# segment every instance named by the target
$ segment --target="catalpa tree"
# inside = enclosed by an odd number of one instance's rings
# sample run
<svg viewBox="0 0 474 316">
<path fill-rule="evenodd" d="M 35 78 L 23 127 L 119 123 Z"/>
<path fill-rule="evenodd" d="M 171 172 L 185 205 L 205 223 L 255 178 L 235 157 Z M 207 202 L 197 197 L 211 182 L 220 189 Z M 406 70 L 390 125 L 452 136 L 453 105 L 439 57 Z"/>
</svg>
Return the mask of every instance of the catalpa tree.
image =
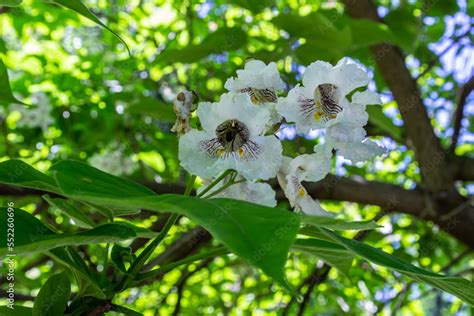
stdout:
<svg viewBox="0 0 474 316">
<path fill-rule="evenodd" d="M 474 303 L 473 265 L 474 229 L 472 134 L 473 49 L 472 44 L 472 4 L 464 1 L 263 1 L 66 1 L 0 0 L 0 202 L 0 251 L 3 261 L 0 315 L 287 315 L 348 314 L 469 315 Z"/>
</svg>

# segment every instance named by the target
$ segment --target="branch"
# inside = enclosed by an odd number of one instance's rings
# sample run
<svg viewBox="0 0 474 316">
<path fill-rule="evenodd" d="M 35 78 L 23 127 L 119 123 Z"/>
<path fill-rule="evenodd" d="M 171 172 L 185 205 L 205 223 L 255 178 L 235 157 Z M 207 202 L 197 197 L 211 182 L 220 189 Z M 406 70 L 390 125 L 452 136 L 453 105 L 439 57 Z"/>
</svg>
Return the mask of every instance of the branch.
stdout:
<svg viewBox="0 0 474 316">
<path fill-rule="evenodd" d="M 452 183 L 449 171 L 447 167 L 446 158 L 439 141 L 435 134 L 422 100 L 416 82 L 412 77 L 405 63 L 403 55 L 399 48 L 387 43 L 380 43 L 370 47 L 374 59 L 385 81 L 389 87 L 400 110 L 411 146 L 414 150 L 421 172 L 424 186 L 431 192 L 446 190 L 451 190 Z M 368 19 L 379 23 L 383 21 L 378 15 L 376 6 L 369 0 L 345 0 L 344 3 L 350 16 L 357 19 Z"/>
<path fill-rule="evenodd" d="M 456 109 L 454 113 L 453 124 L 453 134 L 450 149 L 451 154 L 455 151 L 460 133 L 460 130 L 462 126 L 462 120 L 464 116 L 464 109 L 467 99 L 469 95 L 474 89 L 474 74 L 462 87 L 459 91 L 458 97 L 456 105 Z"/>
<path fill-rule="evenodd" d="M 304 312 L 308 302 L 309 302 L 311 295 L 316 285 L 317 285 L 325 281 L 328 275 L 331 268 L 331 267 L 325 264 L 319 269 L 315 269 L 311 274 L 311 275 L 303 282 L 308 284 L 308 287 L 303 297 L 302 301 L 299 305 L 298 316 L 300 316 L 304 315 Z"/>
<path fill-rule="evenodd" d="M 470 34 L 471 30 L 469 30 L 461 35 L 455 36 L 452 39 L 452 43 L 449 45 L 441 52 L 435 57 L 427 63 L 427 67 L 417 76 L 415 80 L 419 79 L 429 72 L 439 61 L 443 55 L 444 55 L 459 42 L 459 40 L 466 36 Z"/>
</svg>

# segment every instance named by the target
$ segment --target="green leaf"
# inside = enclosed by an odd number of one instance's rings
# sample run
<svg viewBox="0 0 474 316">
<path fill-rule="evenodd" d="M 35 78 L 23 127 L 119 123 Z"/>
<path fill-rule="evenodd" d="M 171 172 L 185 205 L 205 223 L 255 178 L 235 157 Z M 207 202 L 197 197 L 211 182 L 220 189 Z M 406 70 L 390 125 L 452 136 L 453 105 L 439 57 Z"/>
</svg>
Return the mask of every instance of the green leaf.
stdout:
<svg viewBox="0 0 474 316">
<path fill-rule="evenodd" d="M 459 5 L 458 4 L 456 0 L 444 0 L 442 1 L 435 1 L 427 2 L 427 4 L 424 8 L 427 14 L 427 15 L 436 16 L 441 16 L 452 15 L 459 11 L 460 11 Z M 466 1 L 467 3 L 467 7 L 472 6 L 472 1 Z"/>
<path fill-rule="evenodd" d="M 21 5 L 21 4 L 23 0 L 0 0 L 0 6 L 17 6 Z"/>
<path fill-rule="evenodd" d="M 87 200 L 92 203 L 101 204 L 108 201 L 110 197 L 116 198 L 121 196 L 122 198 L 126 197 L 130 198 L 157 195 L 148 188 L 134 182 L 111 175 L 90 166 L 81 162 L 75 161 L 67 160 L 62 161 L 51 167 L 49 171 L 52 172 L 56 180 L 60 186 L 61 191 L 71 197 L 77 197 L 86 196 L 92 198 Z M 129 208 L 137 210 L 138 206 Z M 119 208 L 127 209 L 128 207 L 124 206 Z"/>
<path fill-rule="evenodd" d="M 374 229 L 379 227 L 375 222 L 371 221 L 361 221 L 349 222 L 339 219 L 329 217 L 321 216 L 314 216 L 302 215 L 302 222 L 308 224 L 319 227 L 323 227 L 331 229 L 340 230 L 367 230 Z"/>
<path fill-rule="evenodd" d="M 0 93 L 0 106 L 5 106 L 5 107 L 12 103 L 25 104 L 14 97 L 10 86 L 8 73 L 5 65 L 1 57 L 0 58 L 0 88 L 1 86 Z"/>
<path fill-rule="evenodd" d="M 71 288 L 70 290 L 71 285 L 68 277 L 64 271 L 63 273 L 57 274 L 49 278 L 40 290 L 35 300 L 32 313 L 33 316 L 56 315 L 63 315 L 69 299 Z"/>
<path fill-rule="evenodd" d="M 6 183 L 4 184 L 14 185 L 47 191 L 57 193 L 59 192 L 54 179 L 40 172 L 21 160 L 13 159 L 0 163 L 0 183 Z"/>
<path fill-rule="evenodd" d="M 294 38 L 306 38 L 308 46 L 321 48 L 329 52 L 343 52 L 350 47 L 352 41 L 350 28 L 348 24 L 337 26 L 333 23 L 331 19 L 322 12 L 318 11 L 305 16 L 301 16 L 295 13 L 281 14 L 271 20 L 271 22 L 280 28 L 285 30 Z M 318 52 L 314 50 L 313 54 L 317 54 Z M 340 20 L 344 22 L 344 20 L 341 16 Z"/>
<path fill-rule="evenodd" d="M 395 38 L 392 32 L 387 25 L 382 23 L 378 23 L 374 21 L 365 19 L 350 19 L 349 22 L 352 34 L 352 47 L 355 49 L 370 46 L 374 44 L 389 41 L 394 42 Z"/>
<path fill-rule="evenodd" d="M 300 224 L 300 215 L 283 210 L 266 207 L 242 201 L 226 199 L 217 199 L 207 200 L 177 195 L 162 195 L 158 196 L 151 191 L 133 182 L 110 175 L 84 164 L 72 161 L 64 161 L 52 167 L 55 178 L 61 191 L 67 196 L 108 207 L 139 208 L 161 212 L 172 212 L 186 216 L 205 228 L 218 240 L 225 244 L 232 251 L 257 267 L 261 269 L 287 289 L 291 289 L 284 276 L 283 268 L 285 264 L 288 251 L 294 240 Z M 341 221 L 335 221 L 338 226 Z"/>
<path fill-rule="evenodd" d="M 349 251 L 344 247 L 338 244 L 324 240 L 312 238 L 306 239 L 297 239 L 294 244 L 292 248 L 296 250 L 302 251 L 314 255 L 338 270 L 342 273 L 347 277 L 349 277 L 349 273 L 352 266 L 352 263 L 355 257 L 352 252 Z"/>
<path fill-rule="evenodd" d="M 141 96 L 139 97 L 135 97 L 131 100 L 127 109 L 127 113 L 135 114 L 139 114 L 141 115 L 146 114 L 151 116 L 163 122 L 174 122 L 176 119 L 176 115 L 173 111 L 173 107 L 171 103 L 168 103 L 161 101 L 154 97 L 146 96 Z"/>
<path fill-rule="evenodd" d="M 125 266 L 124 263 L 126 261 L 130 262 L 131 257 L 132 259 L 131 248 L 129 247 L 124 247 L 120 245 L 116 244 L 117 245 L 114 245 L 111 251 L 111 258 L 112 262 L 116 265 L 118 269 L 124 273 L 127 271 Z"/>
<path fill-rule="evenodd" d="M 390 118 L 385 115 L 380 105 L 367 105 L 366 110 L 369 115 L 369 122 L 382 130 L 392 137 L 395 141 L 403 142 L 403 131 L 401 127 L 395 125 Z"/>
<path fill-rule="evenodd" d="M 74 11 L 86 18 L 94 22 L 103 27 L 109 31 L 119 39 L 125 46 L 130 55 L 130 50 L 128 46 L 124 40 L 115 32 L 102 22 L 93 14 L 90 11 L 80 0 L 51 0 L 50 3 L 55 3 L 62 6 Z"/>
<path fill-rule="evenodd" d="M 33 311 L 32 308 L 21 306 L 14 306 L 14 309 L 11 309 L 5 306 L 0 306 L 0 315 L 5 316 L 3 315 L 14 316 L 31 316 Z"/>
<path fill-rule="evenodd" d="M 161 64 L 178 63 L 193 63 L 212 54 L 220 54 L 227 51 L 237 50 L 246 44 L 247 40 L 247 35 L 241 28 L 235 27 L 230 28 L 224 27 L 207 36 L 200 44 L 192 44 L 188 45 L 184 48 L 178 49 L 165 49 L 157 58 L 155 63 Z"/>
<path fill-rule="evenodd" d="M 44 195 L 43 198 L 46 201 L 52 206 L 56 208 L 69 217 L 74 220 L 76 224 L 80 227 L 87 228 L 92 228 L 97 225 L 87 216 L 82 212 L 72 205 L 71 202 L 64 199 L 58 198 L 52 198 L 48 195 Z"/>
<path fill-rule="evenodd" d="M 403 8 L 392 10 L 384 17 L 384 20 L 388 25 L 394 36 L 395 42 L 406 51 L 412 51 L 416 46 L 421 30 L 421 21 L 419 21 L 417 17 L 414 16 L 413 9 L 407 8 Z"/>
<path fill-rule="evenodd" d="M 230 0 L 232 1 L 227 1 L 227 3 L 236 5 L 246 9 L 250 11 L 254 14 L 257 14 L 265 9 L 274 5 L 275 4 L 274 0 L 259 1 L 251 0 Z"/>
<path fill-rule="evenodd" d="M 75 233 L 56 234 L 46 226 L 38 219 L 29 213 L 20 209 L 14 209 L 15 229 L 15 253 L 19 254 L 23 253 L 42 252 L 58 247 L 70 245 L 77 245 L 97 243 L 112 243 L 137 237 L 135 229 L 130 224 L 122 223 L 104 224 L 93 229 Z M 0 230 L 0 255 L 7 253 L 7 230 Z M 0 223 L 1 227 L 7 227 L 7 221 L 8 217 L 6 208 L 0 208 Z"/>
<path fill-rule="evenodd" d="M 436 288 L 452 294 L 458 297 L 465 302 L 474 306 L 474 284 L 468 280 L 463 278 L 446 276 L 422 269 L 391 255 L 368 245 L 354 240 L 348 239 L 326 229 L 321 229 L 324 233 L 338 243 L 354 253 L 375 264 L 383 266 L 392 269 L 413 279 L 419 282 L 428 284 Z"/>
<path fill-rule="evenodd" d="M 91 270 L 77 252 L 76 250 L 69 247 L 59 247 L 49 251 L 48 254 L 57 261 L 63 264 L 70 269 L 75 276 L 79 287 L 78 296 L 93 296 L 98 298 L 105 299 L 106 296 L 97 281 L 99 279 L 95 272 Z"/>
</svg>

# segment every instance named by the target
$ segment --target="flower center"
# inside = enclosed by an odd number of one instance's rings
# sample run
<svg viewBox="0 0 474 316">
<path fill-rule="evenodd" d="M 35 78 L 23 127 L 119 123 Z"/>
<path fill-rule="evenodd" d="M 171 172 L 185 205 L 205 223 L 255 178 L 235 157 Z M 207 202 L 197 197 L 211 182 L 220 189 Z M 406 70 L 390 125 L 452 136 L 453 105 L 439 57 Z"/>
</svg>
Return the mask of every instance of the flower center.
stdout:
<svg viewBox="0 0 474 316">
<path fill-rule="evenodd" d="M 220 150 L 221 152 L 220 154 L 233 152 L 238 153 L 241 157 L 243 154 L 243 147 L 249 140 L 250 133 L 247 127 L 241 122 L 235 119 L 231 119 L 224 122 L 217 126 L 216 131 L 217 140 L 221 146 Z"/>
<path fill-rule="evenodd" d="M 240 90 L 240 91 L 244 93 L 248 93 L 251 99 L 252 103 L 258 105 L 258 104 L 269 103 L 276 103 L 277 101 L 277 96 L 275 91 L 270 89 L 261 89 L 251 88 L 250 87 Z"/>
<path fill-rule="evenodd" d="M 314 114 L 314 116 L 317 121 L 321 120 L 325 120 L 325 121 L 336 118 L 337 114 L 342 111 L 342 107 L 337 104 L 335 93 L 336 95 L 337 86 L 330 84 L 321 84 L 316 88 L 314 92 L 314 96 L 316 111 Z"/>
</svg>

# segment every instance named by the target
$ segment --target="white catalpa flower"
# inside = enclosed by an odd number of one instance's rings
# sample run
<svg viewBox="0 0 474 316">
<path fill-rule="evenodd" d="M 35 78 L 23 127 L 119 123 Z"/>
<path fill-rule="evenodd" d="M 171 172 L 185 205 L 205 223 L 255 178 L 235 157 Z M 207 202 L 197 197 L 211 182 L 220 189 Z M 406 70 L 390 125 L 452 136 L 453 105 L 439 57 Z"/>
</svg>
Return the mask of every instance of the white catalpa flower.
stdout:
<svg viewBox="0 0 474 316">
<path fill-rule="evenodd" d="M 107 150 L 101 154 L 97 153 L 92 156 L 89 160 L 89 164 L 94 167 L 108 173 L 118 176 L 125 175 L 129 175 L 133 173 L 136 169 L 137 165 L 130 157 L 126 156 L 122 149 L 116 148 L 112 150 Z"/>
<path fill-rule="evenodd" d="M 272 62 L 267 65 L 263 62 L 259 60 L 249 60 L 245 65 L 244 70 L 237 70 L 237 78 L 230 78 L 226 81 L 225 86 L 226 89 L 232 92 L 239 93 L 247 93 L 251 98 L 252 103 L 266 108 L 270 113 L 270 124 L 272 125 L 280 122 L 281 117 L 276 110 L 276 104 L 278 100 L 277 91 L 283 89 L 284 84 L 280 77 L 276 64 Z"/>
<path fill-rule="evenodd" d="M 12 109 L 20 112 L 21 116 L 20 120 L 17 122 L 17 126 L 21 128 L 27 127 L 28 128 L 35 128 L 39 127 L 45 132 L 48 128 L 54 121 L 50 113 L 51 111 L 51 104 L 49 99 L 47 95 L 41 92 L 36 92 L 38 93 L 33 93 L 31 97 L 33 105 L 32 107 L 28 107 L 23 105 L 16 105 L 12 107 Z"/>
<path fill-rule="evenodd" d="M 213 196 L 215 198 L 227 198 L 245 201 L 270 207 L 274 207 L 277 205 L 276 196 L 275 198 L 276 193 L 269 184 L 265 183 L 254 182 L 248 181 L 239 182 L 230 186 L 221 192 L 218 193 Z M 208 194 L 211 194 L 223 186 L 223 181 L 209 191 Z M 198 193 L 206 188 L 203 185 L 198 192 Z"/>
<path fill-rule="evenodd" d="M 189 91 L 183 91 L 178 93 L 176 97 L 173 102 L 173 109 L 175 113 L 177 118 L 174 125 L 171 129 L 172 132 L 176 132 L 180 136 L 184 134 L 190 130 L 189 122 L 192 112 L 196 110 L 196 104 L 197 96 L 195 92 Z"/>
<path fill-rule="evenodd" d="M 369 81 L 367 74 L 363 70 L 353 63 L 348 63 L 347 59 L 343 58 L 334 67 L 330 64 L 322 61 L 317 61 L 310 64 L 303 74 L 303 86 L 297 86 L 290 91 L 287 97 L 281 100 L 277 105 L 277 110 L 287 121 L 296 123 L 297 131 L 299 132 L 306 133 L 313 129 L 325 128 L 328 122 L 335 119 L 342 110 L 349 105 L 346 97 L 350 92 L 359 87 L 367 85 Z"/>
<path fill-rule="evenodd" d="M 179 145 L 179 158 L 182 166 L 191 173 L 206 179 L 214 177 L 228 169 L 233 169 L 240 173 L 243 177 L 250 181 L 258 179 L 265 180 L 275 176 L 281 163 L 282 149 L 281 143 L 274 135 L 264 136 L 265 129 L 270 119 L 268 111 L 252 104 L 248 95 L 228 93 L 222 95 L 220 101 L 216 103 L 201 103 L 197 111 L 203 130 L 191 130 L 180 138 Z"/>
<path fill-rule="evenodd" d="M 301 162 L 291 164 L 295 160 L 288 157 L 283 157 L 282 165 L 277 175 L 277 179 L 287 198 L 294 210 L 298 212 L 302 212 L 308 215 L 325 216 L 332 216 L 331 214 L 322 209 L 318 200 L 314 200 L 307 192 L 303 185 L 301 184 L 302 180 L 297 176 L 300 175 L 306 176 L 308 174 L 304 171 L 299 173 L 295 171 L 294 167 L 301 164 Z"/>
<path fill-rule="evenodd" d="M 371 104 L 381 104 L 380 96 L 376 92 L 367 91 L 363 92 L 356 92 L 352 97 L 352 101 L 348 107 L 344 108 L 342 112 L 333 120 L 327 126 L 325 138 L 326 143 L 325 146 L 326 151 L 330 152 L 334 149 L 337 155 L 341 156 L 355 163 L 359 162 L 363 162 L 376 156 L 385 153 L 385 149 L 366 137 L 366 132 L 363 126 L 367 125 L 368 115 L 366 111 L 366 105 Z"/>
</svg>

